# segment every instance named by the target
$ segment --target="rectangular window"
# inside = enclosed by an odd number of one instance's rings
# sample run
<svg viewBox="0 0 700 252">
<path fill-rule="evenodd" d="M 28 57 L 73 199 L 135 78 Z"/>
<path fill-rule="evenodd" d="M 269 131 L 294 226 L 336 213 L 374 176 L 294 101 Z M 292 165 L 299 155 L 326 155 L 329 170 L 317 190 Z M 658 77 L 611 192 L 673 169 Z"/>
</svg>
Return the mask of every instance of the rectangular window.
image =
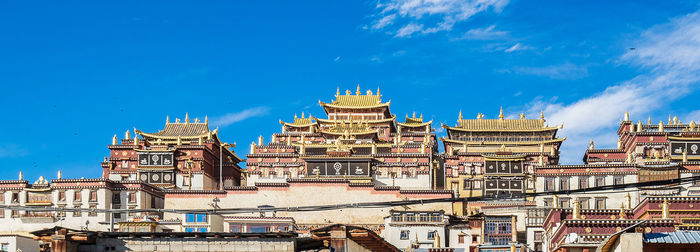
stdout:
<svg viewBox="0 0 700 252">
<path fill-rule="evenodd" d="M 242 232 L 242 225 L 238 223 L 229 223 L 229 232 L 237 233 L 238 232 Z"/>
<path fill-rule="evenodd" d="M 560 190 L 569 190 L 569 178 L 567 177 L 561 177 L 560 180 Z"/>
<path fill-rule="evenodd" d="M 476 180 L 474 181 L 473 182 L 473 189 L 481 189 L 481 181 Z"/>
<path fill-rule="evenodd" d="M 128 193 L 129 195 L 129 203 L 136 203 L 136 196 L 137 196 L 135 192 L 130 192 Z"/>
<path fill-rule="evenodd" d="M 73 217 L 80 217 L 81 215 L 81 211 L 79 210 L 80 206 L 75 206 L 73 207 L 77 210 L 73 212 Z"/>
<path fill-rule="evenodd" d="M 624 184 L 624 177 L 622 176 L 617 176 L 615 177 L 614 178 L 614 183 L 612 184 L 616 185 L 620 185 Z"/>
<path fill-rule="evenodd" d="M 120 192 L 114 192 L 113 194 L 112 203 L 115 204 L 119 204 L 121 203 Z"/>
<path fill-rule="evenodd" d="M 197 232 L 208 232 L 208 228 L 197 228 Z"/>
<path fill-rule="evenodd" d="M 420 214 L 419 217 L 419 221 L 422 222 L 427 222 L 429 221 L 429 217 L 428 214 Z"/>
<path fill-rule="evenodd" d="M 442 221 L 442 217 L 441 214 L 432 214 L 431 219 L 432 222 L 440 222 Z"/>
<path fill-rule="evenodd" d="M 89 200 L 91 202 L 96 202 L 97 200 L 97 191 L 90 191 L 90 195 Z"/>
<path fill-rule="evenodd" d="M 392 221 L 395 222 L 402 222 L 403 220 L 402 215 L 399 213 L 393 213 L 392 216 Z"/>
<path fill-rule="evenodd" d="M 560 200 L 560 207 L 563 208 L 570 208 L 570 200 L 567 198 L 563 198 L 561 199 Z"/>
<path fill-rule="evenodd" d="M 589 198 L 579 198 L 579 205 L 581 209 L 589 209 Z"/>
<path fill-rule="evenodd" d="M 400 237 L 401 240 L 408 240 L 409 238 L 409 230 L 401 230 Z"/>
<path fill-rule="evenodd" d="M 596 209 L 606 209 L 605 204 L 606 206 L 605 202 L 605 198 L 597 198 L 595 199 L 596 203 Z"/>
<path fill-rule="evenodd" d="M 185 228 L 185 232 L 194 232 L 197 230 L 195 228 L 191 228 L 187 227 L 189 228 Z"/>
<path fill-rule="evenodd" d="M 415 222 L 416 220 L 415 214 L 411 213 L 407 214 L 406 215 L 405 221 L 408 222 Z"/>
<path fill-rule="evenodd" d="M 588 188 L 588 177 L 579 177 L 579 189 L 584 189 Z"/>
<path fill-rule="evenodd" d="M 464 244 L 465 240 L 465 235 L 458 235 L 458 243 L 460 244 Z"/>
<path fill-rule="evenodd" d="M 547 207 L 553 207 L 553 199 L 551 198 L 547 198 L 542 202 L 544 202 L 544 206 Z"/>
<path fill-rule="evenodd" d="M 58 194 L 58 200 L 64 202 L 62 201 L 66 201 L 66 192 L 64 191 L 59 191 Z"/>
<path fill-rule="evenodd" d="M 4 191 L 0 191 L 0 204 L 5 204 L 4 195 Z"/>
<path fill-rule="evenodd" d="M 595 181 L 596 182 L 595 185 L 596 187 L 605 186 L 605 178 L 603 177 L 597 177 Z"/>
<path fill-rule="evenodd" d="M 197 214 L 196 217 L 196 222 L 201 223 L 206 223 L 207 221 L 207 215 L 205 214 Z"/>
<path fill-rule="evenodd" d="M 19 210 L 12 210 L 11 213 L 11 217 L 14 218 L 18 218 L 19 216 Z"/>
<path fill-rule="evenodd" d="M 554 178 L 545 178 L 545 191 L 552 192 L 550 191 L 554 191 Z"/>
<path fill-rule="evenodd" d="M 467 190 L 471 189 L 471 181 L 467 179 L 466 178 L 463 182 L 463 189 Z"/>
<path fill-rule="evenodd" d="M 19 203 L 19 193 L 15 192 L 12 193 L 11 203 Z"/>
<path fill-rule="evenodd" d="M 0 244 L 0 252 L 9 252 L 9 244 L 7 243 L 4 243 Z"/>
<path fill-rule="evenodd" d="M 78 202 L 82 201 L 81 192 L 80 190 L 76 190 L 74 193 L 74 201 L 77 201 Z"/>
<path fill-rule="evenodd" d="M 435 238 L 435 234 L 436 236 L 437 231 L 429 231 L 427 234 L 427 239 L 430 240 L 434 240 Z"/>
<path fill-rule="evenodd" d="M 96 206 L 91 206 L 89 207 L 90 211 L 88 212 L 88 216 L 93 216 L 91 217 L 97 216 L 97 212 L 94 210 L 96 210 Z"/>
</svg>

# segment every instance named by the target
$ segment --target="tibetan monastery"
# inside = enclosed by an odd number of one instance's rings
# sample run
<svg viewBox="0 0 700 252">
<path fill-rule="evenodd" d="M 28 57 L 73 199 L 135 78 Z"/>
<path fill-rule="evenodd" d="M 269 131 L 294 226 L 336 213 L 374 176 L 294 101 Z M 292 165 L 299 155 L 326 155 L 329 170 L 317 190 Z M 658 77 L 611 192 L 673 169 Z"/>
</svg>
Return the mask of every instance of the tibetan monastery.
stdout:
<svg viewBox="0 0 700 252">
<path fill-rule="evenodd" d="M 119 142 L 116 135 L 112 138 L 112 143 L 109 147 L 110 155 L 102 164 L 104 178 L 116 181 L 125 180 L 139 180 L 166 189 L 182 189 L 203 190 L 220 189 L 224 186 L 236 186 L 240 185 L 242 171 L 238 164 L 243 160 L 227 147 L 235 146 L 222 142 L 218 136 L 218 129 L 210 130 L 207 118 L 203 123 L 196 119 L 192 123 L 187 114 L 183 123 L 178 118 L 173 124 L 167 118 L 164 130 L 153 133 L 146 133 L 135 129 L 135 133 L 139 135 L 132 138 L 130 132 L 126 131 L 124 139 Z"/>
<path fill-rule="evenodd" d="M 448 136 L 442 139 L 444 146 L 445 187 L 458 193 L 460 197 L 474 197 L 479 196 L 502 197 L 508 198 L 512 195 L 534 192 L 534 165 L 557 164 L 559 157 L 559 147 L 566 138 L 557 138 L 556 133 L 563 125 L 552 127 L 547 125 L 542 114 L 539 119 L 526 119 L 523 113 L 518 119 L 505 119 L 502 108 L 498 119 L 485 119 L 483 114 L 479 113 L 476 119 L 464 119 L 460 110 L 457 125 L 453 127 L 442 125 L 446 130 Z M 470 203 L 475 206 L 479 205 Z"/>
<path fill-rule="evenodd" d="M 354 95 L 349 89 L 343 94 L 338 90 L 333 101 L 328 103 L 319 101 L 326 114 L 326 118 L 307 117 L 302 113 L 301 117 L 295 116 L 292 122 L 281 122 L 283 132 L 273 134 L 270 142 L 264 144 L 262 136 L 255 142 L 251 143 L 247 164 L 247 185 L 253 186 L 257 183 L 277 183 L 293 180 L 316 179 L 346 179 L 353 183 L 372 183 L 378 186 L 395 186 L 404 189 L 432 189 L 439 185 L 442 178 L 442 171 L 438 170 L 436 137 L 431 127 L 432 121 L 424 122 L 422 116 L 406 116 L 405 122 L 397 122 L 395 115 L 390 112 L 390 102 L 383 102 L 378 89 L 376 94 L 369 90 L 362 94 L 358 85 Z"/>
</svg>

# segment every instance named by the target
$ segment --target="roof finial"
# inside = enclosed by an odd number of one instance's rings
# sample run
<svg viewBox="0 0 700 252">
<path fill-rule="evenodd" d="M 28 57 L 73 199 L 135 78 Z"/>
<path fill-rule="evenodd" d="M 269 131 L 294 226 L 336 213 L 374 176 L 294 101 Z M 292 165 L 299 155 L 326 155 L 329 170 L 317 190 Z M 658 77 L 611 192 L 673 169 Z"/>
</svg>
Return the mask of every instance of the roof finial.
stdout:
<svg viewBox="0 0 700 252">
<path fill-rule="evenodd" d="M 169 124 L 169 116 L 166 116 L 166 124 Z"/>
<path fill-rule="evenodd" d="M 62 178 L 62 174 L 61 170 L 58 170 L 57 177 L 57 179 L 61 179 Z"/>
<path fill-rule="evenodd" d="M 377 93 L 376 94 L 377 96 L 381 96 L 379 86 L 377 89 Z"/>
<path fill-rule="evenodd" d="M 461 110 L 459 111 L 458 120 L 462 120 L 463 119 L 462 112 Z"/>
<path fill-rule="evenodd" d="M 636 132 L 642 132 L 643 128 L 643 126 L 641 122 L 642 121 L 638 121 Z M 649 124 L 651 124 L 650 122 Z"/>
<path fill-rule="evenodd" d="M 303 120 L 305 118 L 305 114 L 303 110 L 302 112 L 301 117 Z"/>
<path fill-rule="evenodd" d="M 336 93 L 336 97 L 340 95 L 340 92 L 339 87 L 338 85 Z"/>
<path fill-rule="evenodd" d="M 23 175 L 23 171 L 21 171 L 19 172 L 19 176 L 18 180 L 24 180 Z"/>
<path fill-rule="evenodd" d="M 648 119 L 648 124 L 651 125 L 652 123 L 651 116 L 649 116 Z"/>
<path fill-rule="evenodd" d="M 131 135 L 129 130 L 127 129 L 125 133 L 125 138 L 123 139 L 131 139 Z"/>
<path fill-rule="evenodd" d="M 672 123 L 672 118 L 670 114 L 668 116 L 668 123 L 666 124 L 671 125 Z"/>
<path fill-rule="evenodd" d="M 664 132 L 664 126 L 663 121 L 660 120 L 658 127 L 658 132 Z"/>
<path fill-rule="evenodd" d="M 116 145 L 118 144 L 117 135 L 115 134 L 112 139 L 112 145 Z"/>
<path fill-rule="evenodd" d="M 545 112 L 541 111 L 540 116 L 540 120 L 544 121 L 544 113 Z"/>
<path fill-rule="evenodd" d="M 630 120 L 629 112 L 627 110 L 624 115 L 624 117 L 623 121 L 625 121 L 625 122 Z"/>
<path fill-rule="evenodd" d="M 525 114 L 524 113 L 520 113 L 520 119 L 525 119 Z"/>
<path fill-rule="evenodd" d="M 205 115 L 205 122 L 203 123 L 208 124 L 208 116 Z"/>
<path fill-rule="evenodd" d="M 421 112 L 420 117 L 421 121 L 423 118 L 423 114 Z"/>
<path fill-rule="evenodd" d="M 297 119 L 298 118 L 296 112 L 294 115 L 294 119 Z"/>
<path fill-rule="evenodd" d="M 189 117 L 187 112 L 184 121 L 185 119 L 185 123 L 189 123 Z"/>
<path fill-rule="evenodd" d="M 504 119 L 503 109 L 501 105 L 500 110 L 499 119 Z"/>
<path fill-rule="evenodd" d="M 587 149 L 592 150 L 594 150 L 595 146 L 594 148 L 594 143 L 593 139 L 591 139 L 589 144 L 589 148 Z"/>
<path fill-rule="evenodd" d="M 674 116 L 673 119 L 673 123 L 674 125 L 678 124 L 678 120 L 677 116 Z"/>
<path fill-rule="evenodd" d="M 414 111 L 412 115 L 413 118 L 416 118 L 416 112 Z"/>
<path fill-rule="evenodd" d="M 361 93 L 360 87 L 359 83 L 358 83 L 356 91 L 356 95 L 360 95 Z"/>
</svg>

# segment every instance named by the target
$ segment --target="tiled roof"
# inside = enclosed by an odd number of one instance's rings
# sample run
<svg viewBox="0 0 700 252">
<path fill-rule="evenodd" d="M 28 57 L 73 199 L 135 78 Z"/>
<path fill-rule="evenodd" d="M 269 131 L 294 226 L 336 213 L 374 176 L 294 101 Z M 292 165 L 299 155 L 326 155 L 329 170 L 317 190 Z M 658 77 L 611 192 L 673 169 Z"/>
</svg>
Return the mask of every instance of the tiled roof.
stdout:
<svg viewBox="0 0 700 252">
<path fill-rule="evenodd" d="M 644 234 L 643 242 L 648 243 L 664 243 L 687 244 L 696 244 L 700 243 L 700 231 L 678 231 L 676 232 L 650 233 Z"/>
<path fill-rule="evenodd" d="M 200 136 L 205 134 L 209 131 L 208 124 L 204 123 L 167 123 L 164 129 L 156 133 L 151 133 L 151 135 L 164 136 L 169 136 L 174 137 L 179 136 L 183 137 L 190 136 Z"/>
<path fill-rule="evenodd" d="M 381 96 L 377 95 L 339 95 L 331 104 L 339 106 L 349 106 L 356 107 L 375 106 L 381 104 Z"/>
<path fill-rule="evenodd" d="M 520 130 L 524 129 L 527 130 L 540 129 L 545 128 L 544 120 L 536 119 L 462 119 L 458 121 L 457 128 L 472 130 L 495 129 L 515 129 Z"/>
</svg>

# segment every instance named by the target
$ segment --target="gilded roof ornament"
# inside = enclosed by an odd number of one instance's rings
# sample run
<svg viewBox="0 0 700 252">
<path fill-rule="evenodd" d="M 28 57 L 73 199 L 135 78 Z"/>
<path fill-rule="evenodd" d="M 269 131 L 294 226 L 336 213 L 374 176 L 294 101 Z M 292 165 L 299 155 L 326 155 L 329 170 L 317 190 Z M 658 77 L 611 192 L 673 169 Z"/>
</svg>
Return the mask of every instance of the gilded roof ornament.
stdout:
<svg viewBox="0 0 700 252">
<path fill-rule="evenodd" d="M 696 125 L 697 124 L 693 121 L 691 121 L 689 125 L 690 129 L 690 131 L 695 131 Z"/>
<path fill-rule="evenodd" d="M 673 124 L 676 125 L 677 125 L 679 121 L 678 120 L 677 116 L 674 116 L 673 119 Z"/>
<path fill-rule="evenodd" d="M 112 145 L 116 145 L 118 144 L 117 135 L 115 134 L 112 139 Z"/>
<path fill-rule="evenodd" d="M 638 121 L 636 132 L 642 132 L 643 129 L 641 121 Z"/>
<path fill-rule="evenodd" d="M 503 109 L 502 106 L 500 108 L 499 119 L 504 119 Z"/>
<path fill-rule="evenodd" d="M 461 110 L 459 111 L 458 120 L 462 120 L 463 118 L 462 111 Z"/>
<path fill-rule="evenodd" d="M 19 171 L 19 175 L 18 180 L 24 180 L 23 175 L 23 171 Z"/>
<path fill-rule="evenodd" d="M 377 90 L 376 95 L 381 97 L 380 90 L 378 86 Z"/>
<path fill-rule="evenodd" d="M 130 131 L 128 130 L 126 130 L 125 134 L 125 138 L 123 139 L 131 139 Z"/>
<path fill-rule="evenodd" d="M 368 95 L 372 95 L 373 94 L 371 90 L 367 90 L 366 93 Z"/>
<path fill-rule="evenodd" d="M 58 170 L 57 175 L 57 179 L 61 179 L 62 178 L 62 174 L 61 170 Z"/>
<path fill-rule="evenodd" d="M 338 86 L 337 88 L 336 95 L 336 97 L 340 95 L 340 91 Z"/>
<path fill-rule="evenodd" d="M 166 116 L 166 124 L 167 124 L 171 123 L 169 121 L 169 116 Z"/>
<path fill-rule="evenodd" d="M 652 123 L 651 116 L 649 116 L 648 119 L 648 124 L 651 125 Z"/>
<path fill-rule="evenodd" d="M 660 121 L 658 127 L 658 131 L 660 132 L 664 132 L 664 126 L 663 121 Z"/>
<path fill-rule="evenodd" d="M 356 95 L 361 95 L 360 85 L 358 83 L 356 90 Z"/>
<path fill-rule="evenodd" d="M 520 119 L 524 119 L 523 120 L 525 119 L 525 114 L 524 113 L 520 113 Z"/>
<path fill-rule="evenodd" d="M 208 116 L 205 115 L 205 119 L 204 123 L 208 125 Z"/>
<path fill-rule="evenodd" d="M 305 114 L 302 110 L 301 118 L 304 119 L 305 118 Z"/>
<path fill-rule="evenodd" d="M 346 90 L 345 93 L 345 95 L 350 95 L 351 93 L 351 91 L 350 90 Z"/>
<path fill-rule="evenodd" d="M 595 148 L 594 143 L 595 142 L 591 139 L 589 143 L 589 147 L 587 148 L 590 150 L 594 150 Z"/>
<path fill-rule="evenodd" d="M 544 113 L 545 112 L 541 111 L 540 116 L 540 120 L 542 121 L 546 120 L 544 118 Z"/>
<path fill-rule="evenodd" d="M 185 123 L 189 123 L 189 117 L 187 112 L 184 121 L 185 119 Z"/>
<path fill-rule="evenodd" d="M 629 112 L 627 112 L 629 111 L 625 112 L 623 121 L 625 121 L 625 122 L 630 120 Z"/>
</svg>

